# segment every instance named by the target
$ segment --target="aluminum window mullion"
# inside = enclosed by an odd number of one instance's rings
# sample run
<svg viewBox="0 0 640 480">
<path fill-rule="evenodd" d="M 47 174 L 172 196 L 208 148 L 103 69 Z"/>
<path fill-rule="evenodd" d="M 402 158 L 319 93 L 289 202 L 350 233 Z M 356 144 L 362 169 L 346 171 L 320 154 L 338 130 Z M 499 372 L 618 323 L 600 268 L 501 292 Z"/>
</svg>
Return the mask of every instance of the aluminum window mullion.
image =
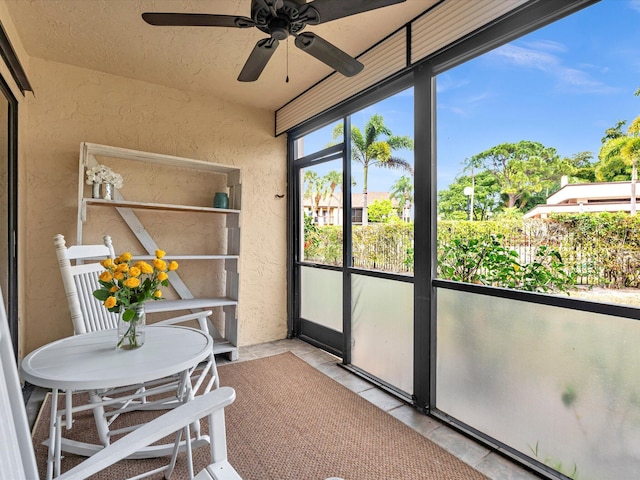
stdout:
<svg viewBox="0 0 640 480">
<path fill-rule="evenodd" d="M 420 411 L 427 411 L 435 405 L 435 303 L 433 299 L 432 281 L 435 262 L 434 248 L 436 231 L 434 225 L 436 206 L 434 199 L 436 195 L 435 176 L 435 148 L 433 139 L 435 126 L 432 112 L 435 102 L 431 86 L 432 74 L 430 69 L 425 64 L 415 73 L 414 92 L 414 186 L 414 204 L 415 208 L 414 219 L 414 291 L 414 383 L 413 387 L 414 403 Z M 416 248 L 424 245 L 428 248 Z"/>
<path fill-rule="evenodd" d="M 351 319 L 351 305 L 352 301 L 351 288 L 351 278 L 350 269 L 352 265 L 352 194 L 351 171 L 351 155 L 352 151 L 351 132 L 351 116 L 346 116 L 343 121 L 344 142 L 343 171 L 343 210 L 343 326 L 343 364 L 347 365 L 351 364 L 351 344 L 352 338 Z"/>
<path fill-rule="evenodd" d="M 287 333 L 289 338 L 293 338 L 299 334 L 299 310 L 300 306 L 299 297 L 300 285 L 297 265 L 299 258 L 298 245 L 299 247 L 300 228 L 299 221 L 296 217 L 296 213 L 299 208 L 299 189 L 297 180 L 299 171 L 294 164 L 294 159 L 297 155 L 296 138 L 290 134 L 288 135 L 287 162 L 287 253 L 287 277 L 289 286 L 287 289 Z"/>
</svg>

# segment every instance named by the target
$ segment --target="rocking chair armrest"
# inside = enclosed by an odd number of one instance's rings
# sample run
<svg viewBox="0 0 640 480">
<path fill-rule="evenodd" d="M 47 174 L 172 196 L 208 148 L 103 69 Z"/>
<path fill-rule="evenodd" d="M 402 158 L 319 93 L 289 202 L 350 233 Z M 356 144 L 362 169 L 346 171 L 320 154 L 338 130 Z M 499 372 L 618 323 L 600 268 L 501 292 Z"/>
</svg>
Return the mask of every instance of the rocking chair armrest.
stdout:
<svg viewBox="0 0 640 480">
<path fill-rule="evenodd" d="M 57 480 L 83 480 L 125 458 L 139 450 L 165 437 L 206 416 L 210 416 L 210 429 L 209 433 L 212 453 L 212 462 L 226 462 L 226 436 L 224 420 L 224 408 L 235 401 L 235 390 L 230 387 L 221 387 L 215 390 L 200 396 L 174 409 L 170 410 L 148 423 L 133 431 L 90 457 L 77 466 L 61 475 Z"/>
<path fill-rule="evenodd" d="M 199 326 L 200 324 L 200 329 L 208 333 L 206 327 L 206 317 L 211 316 L 213 311 L 208 310 L 206 311 L 198 312 L 165 320 L 155 323 L 155 325 L 171 325 L 185 322 L 194 320 L 198 320 Z"/>
</svg>

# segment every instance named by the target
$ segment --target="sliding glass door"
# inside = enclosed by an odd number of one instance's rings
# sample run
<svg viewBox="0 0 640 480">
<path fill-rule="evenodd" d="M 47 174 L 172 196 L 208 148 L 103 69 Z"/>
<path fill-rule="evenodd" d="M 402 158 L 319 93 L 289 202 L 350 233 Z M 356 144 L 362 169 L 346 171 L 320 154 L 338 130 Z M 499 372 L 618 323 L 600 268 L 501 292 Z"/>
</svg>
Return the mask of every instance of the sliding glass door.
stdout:
<svg viewBox="0 0 640 480">
<path fill-rule="evenodd" d="M 295 257 L 295 330 L 301 337 L 342 357 L 344 363 L 368 378 L 410 398 L 413 390 L 413 90 L 409 88 L 368 106 L 341 121 L 300 137 L 295 142 L 294 167 L 296 208 L 293 216 L 296 222 Z"/>
<path fill-rule="evenodd" d="M 295 246 L 297 298 L 297 331 L 300 336 L 338 355 L 343 351 L 343 271 L 344 187 L 343 183 L 344 143 L 334 135 L 335 125 L 321 129 L 299 139 L 296 143 L 296 210 L 295 214 L 298 235 Z"/>
<path fill-rule="evenodd" d="M 17 230 L 17 101 L 4 81 L 0 76 L 0 141 L 0 194 L 3 198 L 0 202 L 0 283 L 7 313 L 14 352 L 18 354 L 17 268 L 16 238 Z"/>
</svg>

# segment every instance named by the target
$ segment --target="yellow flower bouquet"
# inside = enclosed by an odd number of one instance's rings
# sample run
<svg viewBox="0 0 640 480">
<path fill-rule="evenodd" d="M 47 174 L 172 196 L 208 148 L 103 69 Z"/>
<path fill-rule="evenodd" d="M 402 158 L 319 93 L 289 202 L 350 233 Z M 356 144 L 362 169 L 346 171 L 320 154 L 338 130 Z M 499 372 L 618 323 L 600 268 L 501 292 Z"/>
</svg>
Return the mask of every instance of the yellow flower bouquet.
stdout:
<svg viewBox="0 0 640 480">
<path fill-rule="evenodd" d="M 144 261 L 139 261 L 132 265 L 132 255 L 128 252 L 123 253 L 115 259 L 105 259 L 100 263 L 106 270 L 99 276 L 99 283 L 101 287 L 93 292 L 94 297 L 101 301 L 106 308 L 111 312 L 120 314 L 119 319 L 127 325 L 126 330 L 118 343 L 118 347 L 123 347 L 123 342 L 127 342 L 127 348 L 136 348 L 141 346 L 139 336 L 140 317 L 144 315 L 143 308 L 145 302 L 149 300 L 161 300 L 162 296 L 161 286 L 168 286 L 168 272 L 178 269 L 178 263 L 174 261 L 168 263 L 164 260 L 165 252 L 157 249 L 155 253 L 156 258 L 150 264 Z"/>
</svg>

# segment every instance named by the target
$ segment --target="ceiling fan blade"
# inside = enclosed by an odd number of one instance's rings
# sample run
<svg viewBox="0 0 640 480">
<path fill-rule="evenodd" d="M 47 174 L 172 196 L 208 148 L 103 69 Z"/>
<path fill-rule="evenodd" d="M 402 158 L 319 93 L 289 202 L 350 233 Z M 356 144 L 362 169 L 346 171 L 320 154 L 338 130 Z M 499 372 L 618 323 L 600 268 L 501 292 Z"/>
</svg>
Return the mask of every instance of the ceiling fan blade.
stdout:
<svg viewBox="0 0 640 480">
<path fill-rule="evenodd" d="M 189 13 L 152 13 L 148 12 L 142 14 L 142 19 L 150 25 L 159 26 L 202 26 L 225 27 L 247 28 L 255 26 L 255 22 L 251 18 L 239 16 Z"/>
<path fill-rule="evenodd" d="M 295 45 L 300 49 L 313 56 L 345 76 L 350 77 L 355 75 L 362 71 L 364 65 L 335 46 L 322 38 L 310 32 L 305 32 L 296 36 Z"/>
<path fill-rule="evenodd" d="M 351 0 L 347 1 L 343 0 L 314 0 L 302 6 L 299 11 L 300 16 L 304 17 L 309 25 L 314 25 L 361 13 L 403 2 L 407 0 Z"/>
<path fill-rule="evenodd" d="M 251 82 L 257 80 L 266 66 L 266 65 L 277 48 L 279 43 L 278 39 L 272 38 L 269 38 L 258 41 L 238 77 L 238 81 L 247 82 Z"/>
</svg>

